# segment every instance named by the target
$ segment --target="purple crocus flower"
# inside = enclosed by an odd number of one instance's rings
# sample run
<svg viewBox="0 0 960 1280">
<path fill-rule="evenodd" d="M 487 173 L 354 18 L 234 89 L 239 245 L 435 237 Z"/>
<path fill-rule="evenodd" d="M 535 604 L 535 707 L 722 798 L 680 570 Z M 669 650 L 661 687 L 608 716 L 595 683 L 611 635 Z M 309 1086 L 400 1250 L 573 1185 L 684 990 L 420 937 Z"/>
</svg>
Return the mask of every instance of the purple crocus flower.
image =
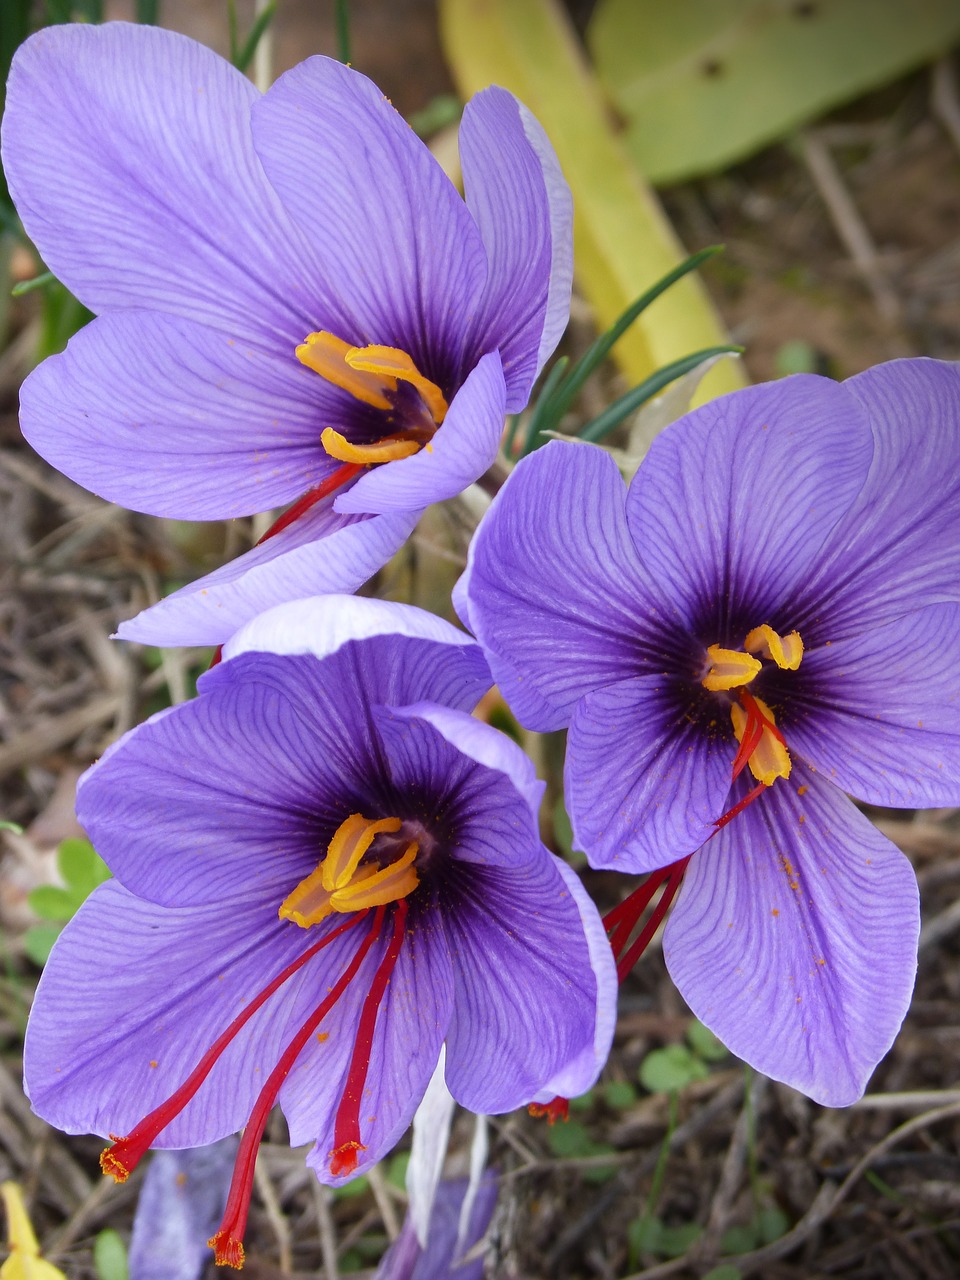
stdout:
<svg viewBox="0 0 960 1280">
<path fill-rule="evenodd" d="M 880 366 L 843 383 L 802 375 L 735 393 L 688 414 L 659 437 L 627 490 L 608 454 L 587 445 L 549 444 L 516 469 L 479 529 L 459 591 L 460 611 L 484 646 L 495 677 L 523 724 L 542 731 L 567 726 L 566 794 L 576 839 L 594 865 L 668 879 L 668 893 L 683 885 L 663 940 L 667 966 L 690 1007 L 738 1056 L 828 1105 L 854 1102 L 896 1034 L 909 1003 L 916 967 L 919 895 L 910 863 L 858 811 L 843 792 L 875 805 L 915 807 L 960 804 L 960 677 L 957 663 L 960 587 L 960 367 L 927 360 L 903 360 Z M 626 942 L 631 922 L 616 915 L 615 947 Z"/>
<path fill-rule="evenodd" d="M 369 79 L 330 59 L 315 56 L 287 73 L 263 96 L 230 64 L 184 36 L 153 27 L 112 24 L 47 27 L 22 45 L 13 62 L 3 125 L 3 164 L 18 211 L 47 265 L 98 317 L 23 385 L 21 415 L 24 434 L 41 455 L 79 483 L 128 508 L 179 519 L 226 519 L 294 503 L 260 546 L 120 627 L 121 637 L 157 644 L 218 643 L 267 606 L 324 592 L 352 592 L 383 564 L 408 535 L 423 507 L 461 492 L 494 461 L 506 411 L 519 410 L 567 322 L 572 256 L 570 195 L 545 134 L 528 110 L 503 89 L 489 88 L 467 104 L 460 133 L 465 202 L 418 138 Z"/>
<path fill-rule="evenodd" d="M 25 1044 L 25 1084 L 36 1112 L 64 1131 L 121 1135 L 103 1155 L 103 1169 L 122 1180 L 150 1145 L 178 1148 L 206 1144 L 244 1127 L 225 1218 L 213 1241 L 219 1260 L 239 1265 L 257 1145 L 274 1101 L 283 1106 L 293 1145 L 316 1140 L 308 1161 L 323 1182 L 338 1183 L 380 1159 L 406 1128 L 445 1046 L 445 1081 L 457 1101 L 478 1112 L 503 1112 L 537 1097 L 589 1087 L 606 1058 L 612 1035 L 617 980 L 601 921 L 574 873 L 540 844 L 536 815 L 543 788 L 517 744 L 466 713 L 490 682 L 479 648 L 455 627 L 407 606 L 332 595 L 273 609 L 234 636 L 223 663 L 202 678 L 198 699 L 159 714 L 127 735 L 84 776 L 78 792 L 78 813 L 116 877 L 94 892 L 60 938 L 42 975 Z"/>
</svg>

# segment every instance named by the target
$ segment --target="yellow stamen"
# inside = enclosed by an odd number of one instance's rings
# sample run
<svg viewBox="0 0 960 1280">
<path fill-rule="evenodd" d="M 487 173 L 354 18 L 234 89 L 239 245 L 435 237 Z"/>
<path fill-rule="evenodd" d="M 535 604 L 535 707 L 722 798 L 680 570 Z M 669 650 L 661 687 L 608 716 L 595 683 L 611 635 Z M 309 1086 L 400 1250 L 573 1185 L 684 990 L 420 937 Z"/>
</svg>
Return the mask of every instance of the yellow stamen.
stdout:
<svg viewBox="0 0 960 1280">
<path fill-rule="evenodd" d="M 297 885 L 280 906 L 278 915 L 303 927 L 314 925 L 335 912 L 353 912 L 399 900 L 417 888 L 419 879 L 413 864 L 419 851 L 417 841 L 410 842 L 400 858 L 381 869 L 376 864 L 360 865 L 378 833 L 392 834 L 400 830 L 402 823 L 398 818 L 370 819 L 354 813 L 342 823 L 329 843 L 326 855 L 317 867 Z"/>
<path fill-rule="evenodd" d="M 754 701 L 765 722 L 760 741 L 748 760 L 750 770 L 756 780 L 768 786 L 779 778 L 787 778 L 791 771 L 792 763 L 786 747 L 767 725 L 775 727 L 775 716 L 769 706 L 762 700 L 754 696 Z M 738 743 L 742 742 L 747 722 L 747 713 L 738 701 L 730 705 L 731 720 Z"/>
<path fill-rule="evenodd" d="M 351 369 L 378 375 L 386 381 L 406 381 L 414 387 L 422 398 L 438 427 L 443 421 L 448 409 L 447 403 L 439 387 L 419 372 L 410 356 L 400 349 L 378 345 L 371 345 L 361 348 L 353 348 L 347 351 L 344 358 Z"/>
<path fill-rule="evenodd" d="M 706 652 L 712 665 L 701 681 L 704 687 L 711 691 L 724 691 L 749 684 L 761 670 L 762 665 L 759 660 L 741 651 L 722 648 L 718 645 L 710 645 Z"/>
<path fill-rule="evenodd" d="M 352 444 L 340 433 L 330 427 L 326 427 L 321 434 L 321 444 L 328 455 L 342 462 L 367 465 L 383 463 L 409 457 L 419 452 L 421 445 L 412 439 L 396 439 L 386 438 L 377 442 L 363 445 Z"/>
<path fill-rule="evenodd" d="M 309 334 L 303 343 L 296 348 L 297 358 L 306 366 L 328 381 L 345 390 L 358 399 L 378 409 L 390 410 L 394 405 L 384 392 L 396 390 L 397 382 L 395 377 L 376 376 L 348 363 L 347 356 L 358 349 L 329 332 L 322 331 Z"/>
<path fill-rule="evenodd" d="M 749 631 L 744 643 L 744 648 L 749 652 L 774 661 L 782 669 L 795 670 L 799 667 L 804 651 L 803 642 L 798 632 L 794 631 L 782 637 L 766 623 Z"/>
</svg>

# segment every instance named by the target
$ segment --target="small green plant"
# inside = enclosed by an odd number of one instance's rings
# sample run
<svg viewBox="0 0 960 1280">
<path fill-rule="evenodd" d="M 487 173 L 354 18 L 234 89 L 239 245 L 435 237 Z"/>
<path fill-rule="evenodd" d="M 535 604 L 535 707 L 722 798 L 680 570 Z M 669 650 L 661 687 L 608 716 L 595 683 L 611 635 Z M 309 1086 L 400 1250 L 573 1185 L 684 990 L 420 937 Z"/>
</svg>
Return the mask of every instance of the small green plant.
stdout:
<svg viewBox="0 0 960 1280">
<path fill-rule="evenodd" d="M 93 889 L 110 878 L 110 871 L 88 840 L 81 838 L 68 838 L 61 843 L 57 851 L 58 868 L 64 886 L 45 885 L 33 890 L 28 897 L 28 906 L 43 922 L 28 929 L 24 936 L 24 947 L 30 960 L 42 967 L 63 927 L 76 913 Z"/>
</svg>

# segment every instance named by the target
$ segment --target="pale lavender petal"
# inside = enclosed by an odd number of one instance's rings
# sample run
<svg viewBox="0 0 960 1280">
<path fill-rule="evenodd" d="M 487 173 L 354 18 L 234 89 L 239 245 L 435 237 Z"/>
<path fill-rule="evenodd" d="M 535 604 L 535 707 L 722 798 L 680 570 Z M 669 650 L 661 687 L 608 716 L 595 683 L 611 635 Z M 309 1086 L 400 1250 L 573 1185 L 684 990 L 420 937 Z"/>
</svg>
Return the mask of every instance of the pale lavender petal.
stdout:
<svg viewBox="0 0 960 1280">
<path fill-rule="evenodd" d="M 876 444 L 873 466 L 850 517 L 850 530 L 839 530 L 809 587 L 812 614 L 826 614 L 833 639 L 856 635 L 865 627 L 883 625 L 906 611 L 927 604 L 960 599 L 960 563 L 956 551 L 960 541 L 960 366 L 928 359 L 904 359 L 881 364 L 845 382 L 844 388 L 868 415 Z"/>
<path fill-rule="evenodd" d="M 397 635 L 459 647 L 477 655 L 478 649 L 471 636 L 436 615 L 407 604 L 355 596 L 331 594 L 280 605 L 261 614 L 243 627 L 224 647 L 224 659 L 251 651 L 267 651 L 278 654 L 311 654 L 320 659 L 334 653 L 347 642 L 380 635 Z"/>
<path fill-rule="evenodd" d="M 219 1035 L 265 985 L 318 937 L 277 918 L 277 903 L 259 898 L 178 910 L 152 905 L 110 882 L 97 888 L 63 932 L 44 969 L 27 1032 L 24 1064 L 25 1086 L 36 1113 L 68 1133 L 125 1134 L 181 1085 Z M 354 955 L 359 939 L 351 930 L 312 959 L 257 1011 L 226 1050 L 195 1097 L 159 1137 L 155 1146 L 179 1148 L 210 1143 L 244 1127 L 259 1091 L 288 1043 Z M 322 1080 L 317 1041 L 306 1056 Z"/>
<path fill-rule="evenodd" d="M 723 814 L 736 748 L 732 733 L 710 732 L 703 720 L 691 719 L 683 699 L 668 678 L 651 674 L 590 691 L 576 707 L 569 731 L 564 785 L 576 847 L 583 849 L 592 865 L 637 874 L 663 867 L 698 848 L 712 833 L 714 821 Z"/>
<path fill-rule="evenodd" d="M 507 91 L 493 86 L 476 95 L 466 106 L 459 134 L 466 202 L 480 229 L 491 268 L 470 345 L 481 352 L 499 348 L 507 385 L 506 411 L 517 412 L 525 406 L 534 380 L 558 342 L 568 320 L 572 277 L 572 199 L 555 154 L 543 130 L 532 114 Z"/>
<path fill-rule="evenodd" d="M 480 1181 L 462 1247 L 458 1251 L 460 1220 L 469 1187 L 468 1179 L 445 1180 L 440 1183 L 430 1219 L 428 1239 L 425 1248 L 419 1245 L 410 1215 L 405 1221 L 399 1236 L 382 1259 L 373 1280 L 483 1280 L 484 1260 L 481 1255 L 466 1262 L 460 1261 L 481 1240 L 491 1221 L 497 1200 L 497 1178 L 489 1170 Z"/>
<path fill-rule="evenodd" d="M 541 849 L 529 849 L 521 862 L 519 846 L 511 867 L 474 865 L 457 881 L 451 874 L 445 887 L 449 905 L 443 912 L 445 944 L 457 958 L 453 1014 L 447 1038 L 447 1084 L 457 1101 L 472 1111 L 502 1113 L 524 1104 L 562 1083 L 581 1091 L 593 1083 L 601 1068 L 612 1029 L 612 959 L 593 969 L 602 951 L 587 944 L 581 913 L 596 911 L 575 897 L 556 860 Z M 440 952 L 440 939 L 429 939 L 432 952 Z"/>
<path fill-rule="evenodd" d="M 150 26 L 111 23 L 50 26 L 22 45 L 13 62 L 3 123 L 3 163 L 12 194 L 27 231 L 50 269 L 91 309 L 142 307 L 188 316 L 241 337 L 296 343 L 315 325 L 313 300 L 304 295 L 302 238 L 264 176 L 250 137 L 250 110 L 259 95 L 247 79 L 209 49 L 173 32 Z"/>
<path fill-rule="evenodd" d="M 312 508 L 284 530 L 222 567 L 168 596 L 118 627 L 118 638 L 162 646 L 223 644 L 244 624 L 275 605 L 316 595 L 354 591 L 376 573 L 406 540 L 418 520 L 420 512 L 358 518 L 338 515 L 327 501 Z"/>
<path fill-rule="evenodd" d="M 528 727 L 543 731 L 567 725 L 579 698 L 592 689 L 637 675 L 660 656 L 650 652 L 650 634 L 659 622 L 656 607 L 640 578 L 624 514 L 626 490 L 611 456 L 594 446 L 553 442 L 520 463 L 493 503 L 472 542 L 466 576 L 457 598 L 469 597 L 469 623 L 487 653 L 496 681 L 519 719 Z"/>
<path fill-rule="evenodd" d="M 433 726 L 459 752 L 480 764 L 505 774 L 519 793 L 525 798 L 535 819 L 539 813 L 546 784 L 537 777 L 535 768 L 529 758 L 512 738 L 473 716 L 435 703 L 419 703 L 402 708 L 392 708 L 393 715 L 425 721 Z"/>
<path fill-rule="evenodd" d="M 784 632 L 794 628 L 795 600 L 801 598 L 828 534 L 850 509 L 867 476 L 873 452 L 871 429 L 861 406 L 848 391 L 829 379 L 797 374 L 777 382 L 738 391 L 706 404 L 673 424 L 657 438 L 631 486 L 627 502 L 628 523 L 641 560 L 660 585 L 663 602 L 704 631 L 703 643 L 740 644 L 743 636 L 724 634 L 732 627 L 746 631 L 765 622 Z"/>
<path fill-rule="evenodd" d="M 410 1157 L 405 1176 L 409 1215 L 418 1243 L 425 1247 L 428 1241 L 429 1223 L 447 1154 L 452 1121 L 457 1104 L 444 1083 L 445 1049 L 442 1047 L 438 1061 L 423 1098 L 413 1118 Z"/>
<path fill-rule="evenodd" d="M 431 443 L 412 457 L 384 464 L 366 471 L 351 488 L 337 498 L 335 508 L 343 512 L 398 512 L 421 510 L 432 503 L 456 496 L 481 476 L 495 461 L 504 425 L 504 381 L 499 355 L 495 352 L 482 358 L 455 396 L 444 421 Z"/>
<path fill-rule="evenodd" d="M 801 765 L 795 765 L 789 781 L 779 781 L 699 852 L 691 862 L 663 939 L 667 967 L 690 1008 L 734 1053 L 765 1074 L 793 1086 L 823 1105 L 846 1106 L 860 1098 L 872 1070 L 890 1047 L 908 1007 L 916 971 L 919 906 L 915 876 L 907 859 L 864 818 L 838 789 Z"/>
<path fill-rule="evenodd" d="M 596 1008 L 594 1018 L 594 1036 L 592 1044 L 587 1044 L 546 1083 L 534 1100 L 545 1104 L 558 1095 L 568 1098 L 582 1094 L 595 1083 L 610 1053 L 617 1016 L 618 982 L 615 964 L 606 930 L 594 904 L 575 871 L 560 859 L 556 859 L 556 868 L 578 908 L 589 954 L 589 962 L 597 982 Z"/>
<path fill-rule="evenodd" d="M 238 1145 L 236 1137 L 231 1136 L 211 1145 L 184 1151 L 158 1151 L 152 1154 L 140 1191 L 133 1223 L 129 1257 L 130 1280 L 198 1280 L 206 1270 L 211 1256 L 206 1242 L 216 1231 L 225 1207 Z"/>
<path fill-rule="evenodd" d="M 246 899 L 281 901 L 318 862 L 331 835 L 343 819 L 341 794 L 362 782 L 363 755 L 335 729 L 331 733 L 313 702 L 320 674 L 314 660 L 255 655 L 244 659 L 243 679 L 221 675 L 204 683 L 205 695 L 150 718 L 109 749 L 79 782 L 77 805 L 79 818 L 116 877 L 134 893 L 170 907 Z"/>
<path fill-rule="evenodd" d="M 274 354 L 187 319 L 148 312 L 126 311 L 101 316 L 75 335 L 64 353 L 47 359 L 25 382 L 21 391 L 21 425 L 28 442 L 49 462 L 91 491 L 134 510 L 180 519 L 223 519 L 262 511 L 290 502 L 320 482 L 335 466 L 320 445 L 320 434 L 330 415 L 339 415 L 341 393 L 299 364 L 292 353 Z"/>
<path fill-rule="evenodd" d="M 424 374 L 444 387 L 462 347 L 466 325 L 487 274 L 486 257 L 480 235 L 465 205 L 428 150 L 370 80 L 336 61 L 314 56 L 280 77 L 252 112 L 255 144 L 267 175 L 287 209 L 311 241 L 329 286 L 349 306 L 355 327 L 340 336 L 359 345 L 373 343 L 403 348 Z"/>
<path fill-rule="evenodd" d="M 859 799 L 877 805 L 913 808 L 960 805 L 960 688 L 957 677 L 956 649 L 960 625 L 960 606 L 932 605 L 889 624 L 805 653 L 798 675 L 811 693 L 800 701 L 802 713 L 788 732 L 788 745 L 824 775 Z"/>
</svg>

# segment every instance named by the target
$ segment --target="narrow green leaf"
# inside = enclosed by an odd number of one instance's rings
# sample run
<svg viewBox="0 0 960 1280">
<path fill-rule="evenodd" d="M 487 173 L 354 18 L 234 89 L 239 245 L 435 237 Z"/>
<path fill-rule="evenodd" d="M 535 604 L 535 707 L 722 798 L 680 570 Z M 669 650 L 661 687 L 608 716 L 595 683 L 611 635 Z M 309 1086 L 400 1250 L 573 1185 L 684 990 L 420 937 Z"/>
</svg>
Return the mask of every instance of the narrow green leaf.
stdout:
<svg viewBox="0 0 960 1280">
<path fill-rule="evenodd" d="M 555 390 L 563 377 L 569 363 L 569 357 L 563 355 L 552 366 L 543 383 L 527 423 L 526 435 L 521 452 L 522 457 L 537 447 L 539 434 L 542 430 L 550 429 L 550 419 L 548 413 L 549 402 Z"/>
<path fill-rule="evenodd" d="M 137 0 L 136 7 L 136 22 L 147 25 L 157 25 L 159 14 L 159 0 Z"/>
<path fill-rule="evenodd" d="M 16 835 L 22 835 L 24 830 L 20 824 L 7 820 L 0 820 L 0 831 L 9 831 Z"/>
<path fill-rule="evenodd" d="M 243 45 L 233 53 L 232 60 L 237 69 L 245 73 L 253 59 L 260 41 L 276 13 L 276 0 L 270 0 L 263 10 L 258 14 Z M 236 33 L 236 19 L 234 14 L 233 22 L 232 43 Z"/>
<path fill-rule="evenodd" d="M 652 398 L 672 382 L 695 368 L 704 361 L 718 354 L 741 353 L 744 348 L 733 346 L 721 346 L 706 349 L 692 354 L 664 367 L 620 398 L 579 433 L 581 439 L 595 443 L 603 439 L 640 406 Z"/>
<path fill-rule="evenodd" d="M 337 48 L 337 54 L 338 60 L 345 64 L 349 64 L 351 59 L 350 26 L 349 21 L 349 0 L 336 0 L 335 13 Z"/>
<path fill-rule="evenodd" d="M 647 308 L 671 286 L 723 250 L 725 246 L 715 245 L 703 249 L 692 255 L 664 276 L 630 305 L 610 328 L 594 342 L 573 368 L 554 396 L 555 404 L 550 406 L 558 421 L 568 409 L 576 396 L 589 377 L 607 357 L 616 343 Z"/>
<path fill-rule="evenodd" d="M 28 280 L 19 282 L 12 287 L 11 294 L 14 297 L 18 297 L 45 286 L 56 279 L 52 272 L 46 271 Z"/>
</svg>

